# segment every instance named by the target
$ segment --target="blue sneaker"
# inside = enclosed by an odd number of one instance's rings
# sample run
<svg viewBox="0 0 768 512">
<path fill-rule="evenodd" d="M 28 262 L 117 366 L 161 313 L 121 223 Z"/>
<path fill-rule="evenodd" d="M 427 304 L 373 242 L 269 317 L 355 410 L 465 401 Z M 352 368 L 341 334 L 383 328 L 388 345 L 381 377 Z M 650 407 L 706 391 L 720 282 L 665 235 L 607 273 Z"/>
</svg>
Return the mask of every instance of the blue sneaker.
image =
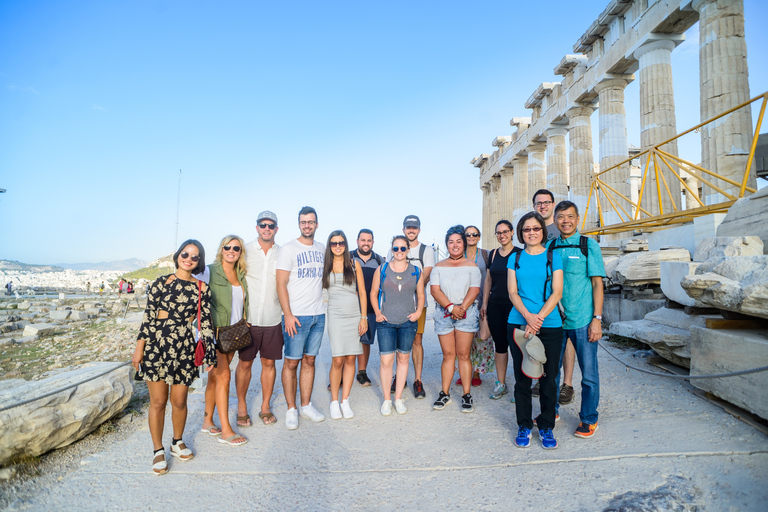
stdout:
<svg viewBox="0 0 768 512">
<path fill-rule="evenodd" d="M 531 434 L 531 430 L 527 428 L 520 426 L 518 432 L 515 442 L 516 446 L 523 448 L 529 447 L 530 443 Z"/>
<path fill-rule="evenodd" d="M 558 443 L 554 437 L 552 429 L 539 429 L 538 434 L 544 449 L 555 449 L 558 447 Z"/>
</svg>

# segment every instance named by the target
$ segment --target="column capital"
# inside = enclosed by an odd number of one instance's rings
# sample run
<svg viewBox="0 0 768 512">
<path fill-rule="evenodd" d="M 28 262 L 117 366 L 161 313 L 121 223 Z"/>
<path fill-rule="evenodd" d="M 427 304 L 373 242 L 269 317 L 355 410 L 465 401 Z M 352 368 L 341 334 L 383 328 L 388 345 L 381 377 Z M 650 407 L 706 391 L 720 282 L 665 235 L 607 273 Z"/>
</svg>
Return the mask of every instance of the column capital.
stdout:
<svg viewBox="0 0 768 512">
<path fill-rule="evenodd" d="M 569 109 L 566 113 L 566 116 L 570 119 L 574 117 L 585 116 L 590 117 L 597 107 L 590 104 L 579 104 Z"/>
<path fill-rule="evenodd" d="M 658 50 L 665 50 L 670 53 L 674 50 L 678 43 L 668 39 L 659 39 L 655 40 L 651 40 L 641 46 L 633 52 L 633 57 L 639 61 L 641 56 L 651 51 Z"/>
<path fill-rule="evenodd" d="M 540 142 L 536 142 L 529 144 L 526 148 L 527 153 L 529 154 L 532 152 L 542 152 L 546 151 L 546 143 Z"/>
<path fill-rule="evenodd" d="M 510 121 L 510 126 L 524 129 L 531 125 L 532 121 L 531 117 L 513 117 Z"/>
<path fill-rule="evenodd" d="M 548 138 L 554 136 L 563 136 L 567 135 L 568 131 L 567 127 L 561 126 L 552 126 L 544 130 Z"/>
<path fill-rule="evenodd" d="M 594 86 L 594 90 L 599 94 L 603 91 L 612 89 L 615 90 L 619 90 L 623 91 L 630 82 L 634 79 L 634 75 L 623 75 L 627 77 L 625 78 L 620 75 L 613 77 L 607 77 L 603 80 L 598 83 Z"/>
<path fill-rule="evenodd" d="M 480 187 L 485 193 L 489 192 L 491 185 L 489 182 L 485 182 L 487 183 L 483 183 Z"/>
<path fill-rule="evenodd" d="M 511 167 L 502 167 L 499 173 L 501 177 L 512 176 L 515 170 Z"/>
<path fill-rule="evenodd" d="M 504 147 L 504 146 L 512 143 L 512 137 L 510 136 L 496 136 L 492 142 L 493 147 Z"/>
</svg>

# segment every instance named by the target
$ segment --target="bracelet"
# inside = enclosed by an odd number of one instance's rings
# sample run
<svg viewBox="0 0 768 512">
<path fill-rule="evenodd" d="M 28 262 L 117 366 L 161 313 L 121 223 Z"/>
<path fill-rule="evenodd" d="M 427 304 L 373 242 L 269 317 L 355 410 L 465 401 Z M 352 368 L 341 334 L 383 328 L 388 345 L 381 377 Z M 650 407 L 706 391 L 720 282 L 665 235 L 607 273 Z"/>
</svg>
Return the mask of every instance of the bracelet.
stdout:
<svg viewBox="0 0 768 512">
<path fill-rule="evenodd" d="M 367 322 L 367 316 L 361 316 L 361 320 L 366 320 Z"/>
<path fill-rule="evenodd" d="M 450 313 L 452 313 L 454 305 L 453 303 L 449 303 L 444 309 L 448 311 Z"/>
</svg>

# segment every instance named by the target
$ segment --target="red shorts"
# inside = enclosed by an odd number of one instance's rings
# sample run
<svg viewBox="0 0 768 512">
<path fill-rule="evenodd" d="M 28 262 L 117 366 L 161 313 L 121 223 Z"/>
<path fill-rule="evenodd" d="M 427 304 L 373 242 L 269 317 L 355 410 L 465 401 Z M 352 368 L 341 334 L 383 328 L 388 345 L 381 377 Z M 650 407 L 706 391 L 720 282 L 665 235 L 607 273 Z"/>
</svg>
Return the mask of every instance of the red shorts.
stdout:
<svg viewBox="0 0 768 512">
<path fill-rule="evenodd" d="M 276 325 L 267 327 L 250 326 L 250 331 L 252 339 L 252 344 L 238 351 L 239 358 L 244 361 L 253 361 L 260 352 L 261 358 L 272 360 L 281 360 L 283 351 L 283 332 L 281 323 Z"/>
</svg>

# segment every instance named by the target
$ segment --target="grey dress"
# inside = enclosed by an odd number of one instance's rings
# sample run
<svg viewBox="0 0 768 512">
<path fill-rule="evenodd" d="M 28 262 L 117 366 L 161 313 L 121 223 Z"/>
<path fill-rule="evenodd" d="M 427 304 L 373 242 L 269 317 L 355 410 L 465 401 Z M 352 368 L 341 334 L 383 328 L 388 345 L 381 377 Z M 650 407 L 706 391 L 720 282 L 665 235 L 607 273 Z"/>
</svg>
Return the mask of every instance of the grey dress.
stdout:
<svg viewBox="0 0 768 512">
<path fill-rule="evenodd" d="M 360 305 L 356 285 L 345 285 L 343 273 L 333 273 L 329 278 L 328 299 L 328 304 L 326 320 L 331 348 L 333 357 L 362 354 L 363 350 L 358 329 L 361 318 Z"/>
</svg>

